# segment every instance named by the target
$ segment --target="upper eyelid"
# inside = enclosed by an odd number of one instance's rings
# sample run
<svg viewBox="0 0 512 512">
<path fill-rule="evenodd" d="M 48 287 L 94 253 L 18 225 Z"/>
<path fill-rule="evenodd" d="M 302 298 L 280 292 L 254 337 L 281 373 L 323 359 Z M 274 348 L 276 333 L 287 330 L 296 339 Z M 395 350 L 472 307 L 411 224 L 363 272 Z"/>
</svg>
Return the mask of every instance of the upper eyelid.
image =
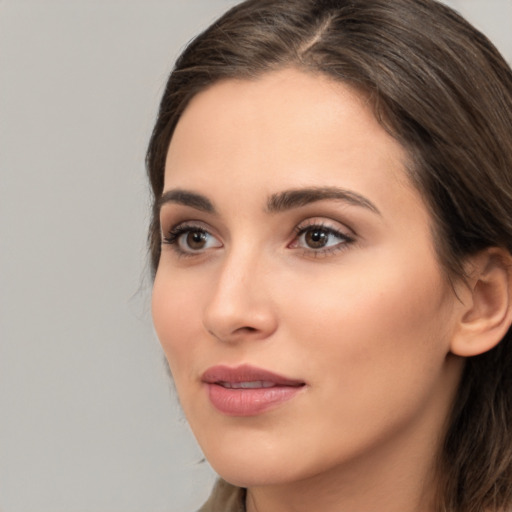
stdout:
<svg viewBox="0 0 512 512">
<path fill-rule="evenodd" d="M 339 229 L 326 225 L 320 225 L 314 224 L 298 228 L 296 231 L 296 236 L 300 236 L 302 235 L 311 229 L 316 229 L 323 230 L 331 234 L 348 239 L 354 238 L 354 235 L 352 234 L 345 233 L 344 230 Z"/>
<path fill-rule="evenodd" d="M 301 230 L 313 227 L 321 227 L 335 231 L 348 231 L 355 236 L 356 234 L 355 230 L 346 223 L 344 222 L 327 217 L 315 216 L 294 223 L 293 232 L 297 233 Z M 213 228 L 209 223 L 199 219 L 185 219 L 174 222 L 160 222 L 160 230 L 162 235 L 180 228 L 195 228 L 206 231 L 213 236 L 219 236 L 218 230 Z"/>
<path fill-rule="evenodd" d="M 188 228 L 202 230 L 206 231 L 210 233 L 211 229 L 208 224 L 203 221 L 196 219 L 191 220 L 186 220 L 175 222 L 160 222 L 161 233 L 164 234 L 176 230 L 180 228 Z"/>
<path fill-rule="evenodd" d="M 324 230 L 332 235 L 345 240 L 346 242 L 351 241 L 355 241 L 356 235 L 351 232 L 350 234 L 345 232 L 341 229 L 335 228 L 331 226 L 323 224 L 313 224 L 301 227 L 299 225 L 296 229 L 295 239 L 301 237 L 311 229 L 317 229 Z"/>
<path fill-rule="evenodd" d="M 346 232 L 355 237 L 357 234 L 355 230 L 345 222 L 327 217 L 317 216 L 319 217 L 313 217 L 304 220 L 296 225 L 295 230 L 297 233 L 301 230 L 306 229 L 312 227 L 319 227 L 331 230 L 349 236 Z"/>
</svg>

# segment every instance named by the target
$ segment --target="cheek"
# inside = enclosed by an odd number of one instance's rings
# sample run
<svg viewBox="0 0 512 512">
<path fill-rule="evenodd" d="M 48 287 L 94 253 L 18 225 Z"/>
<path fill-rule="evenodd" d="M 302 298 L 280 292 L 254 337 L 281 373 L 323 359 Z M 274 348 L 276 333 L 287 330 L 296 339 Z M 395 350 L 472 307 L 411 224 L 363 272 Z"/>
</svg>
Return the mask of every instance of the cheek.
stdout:
<svg viewBox="0 0 512 512">
<path fill-rule="evenodd" d="M 316 374 L 321 375 L 325 368 L 330 368 L 348 387 L 386 384 L 386 380 L 409 379 L 414 382 L 423 375 L 426 379 L 433 378 L 440 368 L 449 349 L 450 316 L 452 300 L 449 286 L 444 282 L 435 260 L 425 259 L 401 261 L 398 257 L 381 258 L 378 265 L 361 264 L 361 269 L 352 264 L 325 278 L 317 276 L 309 283 L 301 283 L 308 293 L 302 293 L 286 288 L 288 300 L 288 318 L 285 323 L 290 330 L 289 337 L 298 341 L 302 346 L 304 358 L 309 361 L 309 366 L 315 365 Z"/>
<path fill-rule="evenodd" d="M 152 311 L 153 321 L 157 335 L 169 363 L 170 368 L 178 387 L 181 375 L 193 366 L 189 362 L 194 360 L 200 336 L 201 319 L 197 299 L 200 295 L 200 291 L 195 292 L 191 282 L 181 282 L 177 276 L 171 274 L 164 269 L 159 268 L 154 283 L 152 297 Z"/>
<path fill-rule="evenodd" d="M 288 317 L 284 323 L 288 331 L 284 339 L 294 339 L 294 344 L 287 347 L 289 353 L 300 353 L 311 389 L 310 416 L 317 418 L 314 426 L 310 425 L 310 434 L 325 439 L 325 443 L 315 447 L 311 457 L 317 457 L 320 452 L 328 459 L 338 453 L 348 453 L 354 446 L 367 447 L 369 443 L 398 430 L 415 419 L 438 418 L 445 414 L 446 406 L 442 395 L 448 396 L 449 382 L 443 379 L 449 337 L 448 330 L 451 300 L 436 266 L 419 265 L 416 269 L 385 267 L 385 272 L 367 267 L 363 278 L 348 274 L 324 281 L 316 279 L 316 287 L 309 286 L 310 294 L 299 294 L 288 288 Z"/>
</svg>

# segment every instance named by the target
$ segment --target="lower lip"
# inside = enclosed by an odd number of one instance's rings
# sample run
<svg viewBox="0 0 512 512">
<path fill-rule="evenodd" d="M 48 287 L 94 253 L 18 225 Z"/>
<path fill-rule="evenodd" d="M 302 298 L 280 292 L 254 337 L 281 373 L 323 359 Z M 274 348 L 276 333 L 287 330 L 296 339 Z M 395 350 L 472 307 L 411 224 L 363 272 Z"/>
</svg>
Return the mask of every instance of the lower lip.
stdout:
<svg viewBox="0 0 512 512">
<path fill-rule="evenodd" d="M 252 416 L 257 415 L 275 408 L 291 399 L 303 390 L 303 386 L 278 386 L 267 388 L 233 389 L 214 384 L 207 384 L 209 398 L 214 407 L 222 413 L 231 416 Z"/>
</svg>

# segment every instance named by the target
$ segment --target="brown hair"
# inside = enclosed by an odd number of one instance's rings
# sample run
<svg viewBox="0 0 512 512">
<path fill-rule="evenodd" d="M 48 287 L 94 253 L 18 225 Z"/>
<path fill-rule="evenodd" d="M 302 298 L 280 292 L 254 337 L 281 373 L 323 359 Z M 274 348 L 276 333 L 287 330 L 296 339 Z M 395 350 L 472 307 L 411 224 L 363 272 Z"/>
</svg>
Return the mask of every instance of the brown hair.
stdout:
<svg viewBox="0 0 512 512">
<path fill-rule="evenodd" d="M 450 276 L 463 276 L 462 264 L 467 256 L 487 247 L 496 246 L 512 251 L 512 72 L 497 50 L 486 38 L 451 9 L 433 0 L 249 0 L 234 7 L 192 42 L 178 60 L 167 84 L 147 153 L 147 166 L 154 196 L 154 207 L 149 239 L 153 271 L 157 269 L 160 253 L 160 231 L 157 202 L 163 190 L 165 158 L 175 126 L 191 98 L 206 87 L 223 78 L 255 78 L 268 71 L 288 66 L 322 74 L 351 85 L 371 96 L 376 116 L 383 125 L 408 151 L 410 158 L 409 174 L 413 182 L 422 193 L 435 221 L 435 242 L 440 261 Z M 487 353 L 468 359 L 439 458 L 440 491 L 439 510 L 449 512 L 505 511 L 512 503 L 512 335 L 510 331 L 497 347 Z"/>
</svg>

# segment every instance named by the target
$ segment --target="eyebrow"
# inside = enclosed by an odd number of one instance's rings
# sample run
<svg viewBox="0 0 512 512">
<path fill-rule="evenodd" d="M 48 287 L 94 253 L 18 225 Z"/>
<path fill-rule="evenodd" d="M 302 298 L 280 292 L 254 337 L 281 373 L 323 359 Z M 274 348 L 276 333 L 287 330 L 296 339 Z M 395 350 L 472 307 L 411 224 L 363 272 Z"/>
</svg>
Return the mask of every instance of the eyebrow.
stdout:
<svg viewBox="0 0 512 512">
<path fill-rule="evenodd" d="M 381 214 L 377 207 L 369 200 L 363 196 L 355 192 L 337 187 L 314 187 L 308 188 L 292 189 L 273 194 L 268 198 L 266 209 L 267 213 L 277 213 L 297 208 L 316 202 L 324 200 L 339 200 L 357 206 L 365 208 L 381 216 Z M 216 213 L 216 210 L 212 203 L 206 196 L 193 192 L 181 189 L 175 189 L 164 192 L 158 201 L 157 205 L 159 210 L 164 204 L 171 203 L 181 204 L 209 213 Z"/>
<path fill-rule="evenodd" d="M 175 189 L 164 192 L 158 201 L 158 210 L 166 203 L 175 203 L 187 206 L 209 213 L 216 213 L 214 206 L 208 198 L 200 194 L 180 189 Z"/>
<path fill-rule="evenodd" d="M 267 211 L 270 213 L 276 213 L 304 206 L 311 203 L 324 200 L 338 200 L 346 202 L 353 205 L 365 208 L 381 216 L 381 214 L 377 207 L 369 200 L 363 196 L 355 192 L 337 187 L 314 187 L 312 188 L 306 188 L 294 189 L 285 191 L 271 195 L 267 202 Z"/>
</svg>

